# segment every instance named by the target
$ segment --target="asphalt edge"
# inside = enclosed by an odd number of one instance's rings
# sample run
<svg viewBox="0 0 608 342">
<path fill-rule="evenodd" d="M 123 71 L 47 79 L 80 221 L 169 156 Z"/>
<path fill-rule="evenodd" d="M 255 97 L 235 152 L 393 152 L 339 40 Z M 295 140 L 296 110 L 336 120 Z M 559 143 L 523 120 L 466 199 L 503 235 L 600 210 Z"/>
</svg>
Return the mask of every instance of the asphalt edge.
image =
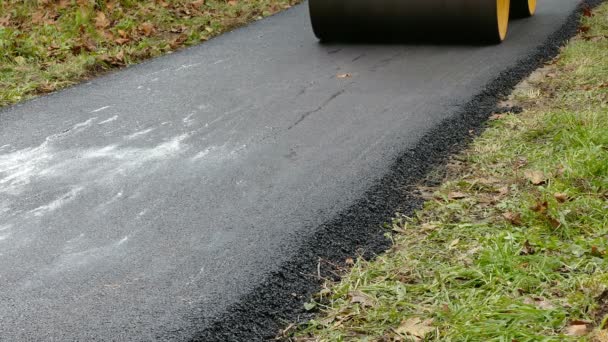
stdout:
<svg viewBox="0 0 608 342">
<path fill-rule="evenodd" d="M 423 136 L 416 146 L 406 151 L 399 157 L 385 176 L 365 194 L 363 198 L 328 222 L 317 228 L 316 232 L 294 252 L 294 258 L 269 275 L 266 280 L 220 316 L 210 321 L 201 318 L 198 331 L 193 331 L 191 341 L 262 341 L 275 339 L 278 333 L 291 322 L 302 322 L 314 317 L 317 313 L 305 311 L 303 304 L 320 288 L 322 281 L 314 276 L 320 271 L 322 278 L 336 278 L 331 265 L 340 265 L 349 257 L 360 255 L 370 258 L 387 250 L 391 242 L 384 236 L 387 231 L 381 226 L 397 213 L 410 214 L 421 207 L 423 200 L 407 188 L 422 181 L 431 170 L 442 167 L 450 155 L 464 149 L 473 138 L 483 132 L 487 120 L 500 100 L 509 94 L 518 83 L 546 62 L 558 55 L 561 47 L 577 32 L 581 13 L 584 8 L 594 8 L 605 0 L 583 0 L 561 27 L 533 52 L 490 82 L 482 92 L 478 94 L 457 113 Z"/>
</svg>

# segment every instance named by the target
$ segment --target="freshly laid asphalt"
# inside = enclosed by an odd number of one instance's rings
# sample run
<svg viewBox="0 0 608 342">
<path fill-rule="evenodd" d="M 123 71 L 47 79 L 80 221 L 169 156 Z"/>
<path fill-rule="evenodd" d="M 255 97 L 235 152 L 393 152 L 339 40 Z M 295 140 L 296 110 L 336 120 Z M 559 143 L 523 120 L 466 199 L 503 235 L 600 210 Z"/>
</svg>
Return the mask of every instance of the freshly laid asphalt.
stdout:
<svg viewBox="0 0 608 342">
<path fill-rule="evenodd" d="M 269 331 L 252 328 L 247 334 L 227 333 L 224 319 L 245 324 L 231 329 L 243 332 L 246 326 L 274 320 L 274 313 L 261 311 L 242 319 L 248 309 L 233 310 L 245 298 L 254 304 L 255 294 L 280 269 L 287 270 L 323 226 L 340 218 L 344 226 L 352 223 L 353 235 L 366 228 L 339 215 L 360 202 L 402 156 L 418 145 L 423 137 L 463 111 L 502 72 L 516 69 L 518 63 L 542 46 L 561 29 L 578 4 L 576 0 L 541 0 L 537 17 L 512 22 L 508 40 L 500 46 L 433 45 L 429 44 L 355 45 L 319 44 L 311 31 L 305 4 L 189 49 L 120 71 L 72 88 L 0 111 L 0 341 L 127 341 L 180 340 L 256 340 L 268 337 Z M 280 298 L 279 292 L 257 301 L 300 301 L 306 298 Z M 400 172 L 419 168 L 413 162 Z"/>
</svg>

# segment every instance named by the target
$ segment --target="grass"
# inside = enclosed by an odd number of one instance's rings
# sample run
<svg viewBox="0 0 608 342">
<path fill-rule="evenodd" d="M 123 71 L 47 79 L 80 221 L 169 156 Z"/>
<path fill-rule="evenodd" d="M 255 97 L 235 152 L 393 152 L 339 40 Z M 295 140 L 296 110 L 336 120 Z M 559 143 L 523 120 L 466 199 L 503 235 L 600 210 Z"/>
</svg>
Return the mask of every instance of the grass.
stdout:
<svg viewBox="0 0 608 342">
<path fill-rule="evenodd" d="M 520 85 L 505 104 L 524 107 L 523 113 L 494 114 L 486 131 L 464 152 L 452 158 L 447 168 L 433 176 L 443 178 L 443 185 L 434 188 L 420 187 L 421 193 L 428 199 L 424 208 L 411 217 L 397 216 L 391 225 L 394 248 L 373 261 L 357 260 L 341 282 L 328 284 L 306 307 L 320 309 L 320 316 L 287 334 L 289 340 L 300 341 L 608 341 L 608 252 L 608 4 L 604 4 L 582 19 L 581 33 L 564 48 L 560 56 Z"/>
<path fill-rule="evenodd" d="M 0 107 L 18 102 L 28 98 L 69 86 L 108 70 L 134 63 L 207 40 L 216 35 L 246 23 L 272 14 L 289 7 L 301 0 L 154 0 L 146 1 L 124 0 L 1 0 L 0 5 L 0 94 Z"/>
</svg>

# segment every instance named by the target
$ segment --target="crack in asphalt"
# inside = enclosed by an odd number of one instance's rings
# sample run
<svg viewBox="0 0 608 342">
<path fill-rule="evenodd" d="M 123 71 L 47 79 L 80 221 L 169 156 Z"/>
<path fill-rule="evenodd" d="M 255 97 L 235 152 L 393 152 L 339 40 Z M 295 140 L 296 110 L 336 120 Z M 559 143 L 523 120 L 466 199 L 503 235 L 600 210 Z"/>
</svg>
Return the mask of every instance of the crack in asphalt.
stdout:
<svg viewBox="0 0 608 342">
<path fill-rule="evenodd" d="M 317 108 L 313 110 L 303 113 L 298 120 L 287 128 L 287 130 L 290 130 L 299 124 L 312 114 L 316 113 L 324 109 L 330 103 L 341 95 L 345 93 L 346 89 L 343 89 L 333 94 Z"/>
</svg>

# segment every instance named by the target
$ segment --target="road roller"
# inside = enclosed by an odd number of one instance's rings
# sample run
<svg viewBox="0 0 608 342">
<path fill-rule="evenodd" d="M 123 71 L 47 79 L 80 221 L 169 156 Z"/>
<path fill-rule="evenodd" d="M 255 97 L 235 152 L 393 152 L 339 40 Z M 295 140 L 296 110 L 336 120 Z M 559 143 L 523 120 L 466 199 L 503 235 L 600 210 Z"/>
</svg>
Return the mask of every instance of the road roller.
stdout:
<svg viewBox="0 0 608 342">
<path fill-rule="evenodd" d="M 351 40 L 393 41 L 422 40 L 430 39 L 449 42 L 454 41 L 475 41 L 487 43 L 500 43 L 506 38 L 510 18 L 532 17 L 536 10 L 537 0 L 309 0 L 310 14 L 314 33 L 322 41 Z"/>
</svg>

